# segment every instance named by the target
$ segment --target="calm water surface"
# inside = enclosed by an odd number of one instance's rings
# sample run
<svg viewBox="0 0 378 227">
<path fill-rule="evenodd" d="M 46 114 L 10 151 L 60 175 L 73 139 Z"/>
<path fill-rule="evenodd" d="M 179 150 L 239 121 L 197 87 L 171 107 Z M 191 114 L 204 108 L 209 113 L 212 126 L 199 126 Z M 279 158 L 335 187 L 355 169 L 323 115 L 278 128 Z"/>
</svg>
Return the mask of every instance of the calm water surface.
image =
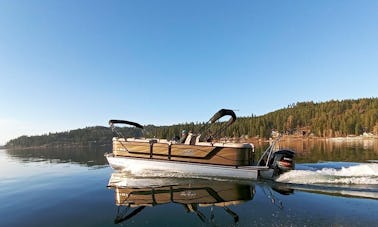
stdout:
<svg viewBox="0 0 378 227">
<path fill-rule="evenodd" d="M 294 149 L 299 149 L 297 169 L 281 176 L 276 183 L 259 181 L 255 182 L 239 181 L 228 179 L 184 179 L 157 173 L 154 177 L 143 175 L 138 177 L 125 174 L 116 173 L 108 166 L 104 157 L 104 149 L 74 150 L 76 149 L 49 151 L 45 150 L 25 151 L 0 150 L 0 226 L 169 226 L 378 226 L 378 158 L 375 143 L 369 145 L 344 143 L 320 144 L 292 145 Z"/>
</svg>

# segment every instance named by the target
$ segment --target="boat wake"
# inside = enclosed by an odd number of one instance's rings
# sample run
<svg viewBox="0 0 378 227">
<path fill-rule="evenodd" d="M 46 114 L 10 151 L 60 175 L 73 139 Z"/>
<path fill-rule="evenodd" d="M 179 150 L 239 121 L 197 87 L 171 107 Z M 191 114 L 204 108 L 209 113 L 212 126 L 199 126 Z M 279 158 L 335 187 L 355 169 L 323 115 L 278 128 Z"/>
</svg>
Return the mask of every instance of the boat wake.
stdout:
<svg viewBox="0 0 378 227">
<path fill-rule="evenodd" d="M 322 167 L 327 165 L 321 164 L 317 169 L 317 165 L 309 166 L 302 166 L 303 169 L 295 170 L 285 173 L 278 177 L 276 181 L 285 183 L 304 184 L 338 184 L 361 185 L 378 185 L 378 163 L 369 163 L 367 164 L 358 164 L 349 166 L 345 166 L 337 167 L 335 164 L 334 167 Z"/>
<path fill-rule="evenodd" d="M 331 194 L 338 194 L 344 196 L 360 197 L 378 199 L 378 163 L 368 163 L 364 164 L 358 163 L 321 163 L 317 164 L 299 165 L 299 169 L 287 172 L 283 174 L 276 179 L 276 182 L 290 184 L 290 187 L 297 190 Z"/>
</svg>

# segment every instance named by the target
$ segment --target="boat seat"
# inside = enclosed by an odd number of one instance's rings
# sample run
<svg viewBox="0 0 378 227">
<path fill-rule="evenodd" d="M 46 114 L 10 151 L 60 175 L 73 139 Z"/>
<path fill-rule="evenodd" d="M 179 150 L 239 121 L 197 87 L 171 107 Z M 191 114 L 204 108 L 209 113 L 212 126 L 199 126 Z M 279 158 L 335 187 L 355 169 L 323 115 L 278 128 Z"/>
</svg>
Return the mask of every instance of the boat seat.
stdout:
<svg viewBox="0 0 378 227">
<path fill-rule="evenodd" d="M 200 137 L 200 135 L 192 134 L 194 133 L 189 133 L 186 139 L 184 144 L 191 145 L 198 145 Z"/>
<path fill-rule="evenodd" d="M 193 136 L 193 133 L 189 133 L 188 136 L 187 136 L 185 141 L 184 144 L 190 145 L 191 140 Z"/>
<path fill-rule="evenodd" d="M 193 135 L 190 141 L 190 145 L 195 145 L 196 143 L 196 137 L 194 136 Z"/>
</svg>

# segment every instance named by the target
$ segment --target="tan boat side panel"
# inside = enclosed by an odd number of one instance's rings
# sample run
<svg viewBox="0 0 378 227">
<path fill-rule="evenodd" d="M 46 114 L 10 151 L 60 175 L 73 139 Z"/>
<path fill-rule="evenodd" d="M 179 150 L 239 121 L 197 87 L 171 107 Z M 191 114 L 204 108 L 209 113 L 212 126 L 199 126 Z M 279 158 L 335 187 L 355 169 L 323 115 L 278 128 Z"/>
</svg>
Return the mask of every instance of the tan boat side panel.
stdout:
<svg viewBox="0 0 378 227">
<path fill-rule="evenodd" d="M 209 155 L 209 153 L 215 149 L 217 147 L 205 146 L 198 146 L 179 144 L 173 144 L 171 147 L 171 155 L 174 156 L 193 157 L 203 158 Z"/>
<path fill-rule="evenodd" d="M 154 144 L 153 145 L 153 154 L 162 155 L 168 155 L 168 150 L 169 146 L 168 144 L 156 143 Z"/>
<path fill-rule="evenodd" d="M 169 154 L 169 144 L 163 143 L 153 143 L 152 155 L 150 152 L 151 146 L 149 143 L 141 142 L 128 142 L 116 140 L 113 140 L 113 154 L 121 156 L 138 157 L 160 159 L 164 160 L 171 159 L 169 160 L 202 163 L 226 165 L 242 166 L 249 165 L 251 160 L 253 159 L 251 150 L 247 148 L 221 147 L 188 145 L 182 144 L 171 144 L 170 155 Z"/>
</svg>

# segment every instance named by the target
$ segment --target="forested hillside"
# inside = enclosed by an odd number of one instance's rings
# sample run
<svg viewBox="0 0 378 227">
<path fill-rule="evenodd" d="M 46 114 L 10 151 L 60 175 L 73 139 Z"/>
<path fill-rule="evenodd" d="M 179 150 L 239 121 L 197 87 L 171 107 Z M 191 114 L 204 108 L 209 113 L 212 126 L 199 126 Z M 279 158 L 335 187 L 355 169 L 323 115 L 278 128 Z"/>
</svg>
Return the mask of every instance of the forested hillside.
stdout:
<svg viewBox="0 0 378 227">
<path fill-rule="evenodd" d="M 281 109 L 261 116 L 239 117 L 233 125 L 226 131 L 226 136 L 238 136 L 247 135 L 251 137 L 257 136 L 267 138 L 271 136 L 272 131 L 289 134 L 297 134 L 307 136 L 311 135 L 322 137 L 334 137 L 352 135 L 360 135 L 365 132 L 378 135 L 378 98 L 366 98 L 364 99 L 339 101 L 335 100 L 320 103 L 308 102 L 301 102 L 290 105 L 286 108 Z M 176 125 L 168 127 L 160 127 L 156 129 L 157 136 L 162 137 L 169 138 L 183 128 L 195 131 L 199 128 L 198 125 L 192 123 L 185 125 Z"/>
<path fill-rule="evenodd" d="M 33 136 L 22 136 L 15 139 L 9 141 L 6 145 L 6 147 L 59 147 L 82 146 L 101 145 L 110 144 L 113 135 L 112 131 L 109 127 L 98 126 L 94 127 L 89 127 L 81 129 L 72 130 L 65 132 L 51 133 L 43 135 Z M 119 130 L 126 135 L 134 135 L 139 132 L 134 128 L 125 127 Z"/>
<path fill-rule="evenodd" d="M 367 98 L 356 100 L 346 100 L 340 101 L 334 100 L 322 103 L 306 102 L 302 102 L 291 105 L 286 108 L 258 117 L 247 117 L 239 119 L 233 127 L 239 134 L 258 135 L 265 137 L 269 136 L 272 129 L 281 132 L 285 132 L 289 134 L 296 133 L 302 133 L 306 135 L 312 134 L 316 136 L 325 137 L 345 136 L 353 134 L 358 136 L 364 132 L 372 133 L 378 135 L 378 98 Z"/>
<path fill-rule="evenodd" d="M 378 98 L 363 98 L 365 99 L 339 101 L 335 100 L 320 103 L 308 102 L 301 102 L 290 105 L 286 108 L 282 109 L 260 116 L 239 117 L 237 121 L 225 132 L 224 136 L 235 136 L 262 137 L 266 138 L 270 137 L 272 131 L 282 132 L 288 134 L 296 134 L 304 136 L 335 137 L 333 136 L 359 135 L 365 132 L 378 135 Z M 53 133 L 37 136 L 23 136 L 10 141 L 5 145 L 8 147 L 38 147 L 81 146 L 110 144 L 113 134 L 110 128 L 99 126 L 73 130 L 67 132 Z M 145 126 L 144 136 L 170 139 L 179 134 L 182 129 L 191 130 L 197 133 L 204 123 L 185 123 L 168 126 L 155 126 L 151 125 Z M 135 128 L 124 127 L 120 129 L 123 136 L 132 136 L 136 134 L 143 135 Z"/>
</svg>

